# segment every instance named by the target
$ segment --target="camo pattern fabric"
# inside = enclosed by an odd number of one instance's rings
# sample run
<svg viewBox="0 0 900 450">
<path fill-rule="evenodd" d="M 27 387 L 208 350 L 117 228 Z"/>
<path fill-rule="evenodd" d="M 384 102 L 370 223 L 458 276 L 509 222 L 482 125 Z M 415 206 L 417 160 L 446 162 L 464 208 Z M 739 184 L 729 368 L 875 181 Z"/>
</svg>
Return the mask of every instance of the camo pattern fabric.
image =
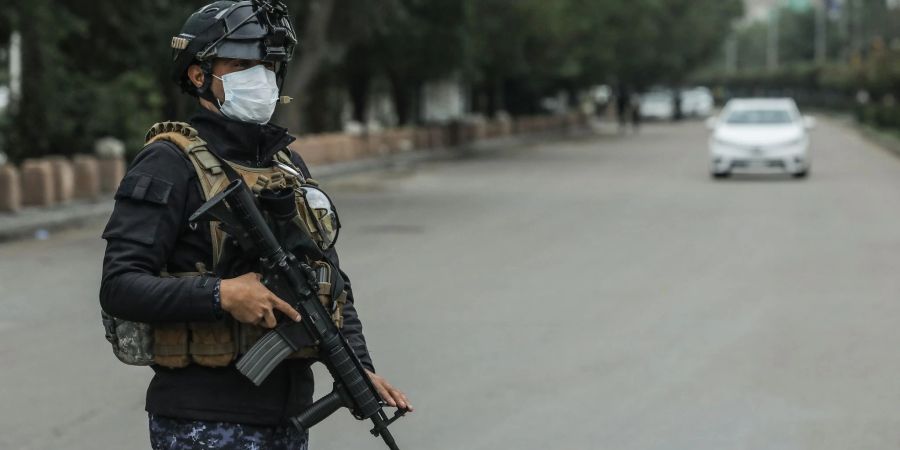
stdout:
<svg viewBox="0 0 900 450">
<path fill-rule="evenodd" d="M 153 364 L 153 331 L 150 324 L 127 321 L 115 318 L 101 311 L 102 319 L 106 333 L 106 338 L 112 346 L 115 356 L 125 364 L 141 366 Z"/>
<path fill-rule="evenodd" d="M 157 416 L 150 413 L 149 423 L 151 447 L 155 450 L 205 450 L 209 449 L 224 450 L 308 450 L 308 433 L 302 433 L 292 426 L 268 427 L 219 422 L 184 420 Z"/>
</svg>

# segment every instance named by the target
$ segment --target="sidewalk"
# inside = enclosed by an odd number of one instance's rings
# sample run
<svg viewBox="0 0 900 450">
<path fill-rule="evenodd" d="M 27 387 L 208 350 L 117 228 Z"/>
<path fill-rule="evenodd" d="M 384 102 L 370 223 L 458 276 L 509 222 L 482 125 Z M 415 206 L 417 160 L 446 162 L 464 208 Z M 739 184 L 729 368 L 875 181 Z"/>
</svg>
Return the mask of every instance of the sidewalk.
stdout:
<svg viewBox="0 0 900 450">
<path fill-rule="evenodd" d="M 866 139 L 887 150 L 900 157 L 900 134 L 887 130 L 875 128 L 871 126 L 857 123 L 855 126 Z"/>
<path fill-rule="evenodd" d="M 362 172 L 412 166 L 427 161 L 449 160 L 474 152 L 487 152 L 552 140 L 560 140 L 602 134 L 598 131 L 586 130 L 565 132 L 553 132 L 493 139 L 479 142 L 466 147 L 431 150 L 416 150 L 377 157 L 311 167 L 313 176 L 321 181 Z M 113 210 L 114 202 L 110 196 L 93 201 L 81 201 L 45 208 L 26 208 L 15 214 L 0 213 L 0 243 L 17 239 L 34 238 L 38 239 L 45 238 L 48 232 L 76 227 L 92 222 L 106 220 Z"/>
</svg>

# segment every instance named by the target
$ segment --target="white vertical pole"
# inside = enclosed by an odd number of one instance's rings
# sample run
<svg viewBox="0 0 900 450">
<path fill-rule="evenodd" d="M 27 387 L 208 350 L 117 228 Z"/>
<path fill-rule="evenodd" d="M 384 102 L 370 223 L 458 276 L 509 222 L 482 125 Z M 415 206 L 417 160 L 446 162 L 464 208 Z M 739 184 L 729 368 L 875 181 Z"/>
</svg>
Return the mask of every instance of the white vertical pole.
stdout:
<svg viewBox="0 0 900 450">
<path fill-rule="evenodd" d="M 779 16 L 778 5 L 770 11 L 768 34 L 767 39 L 767 66 L 768 70 L 773 71 L 778 69 L 779 61 L 778 49 L 779 45 Z"/>
<path fill-rule="evenodd" d="M 853 0 L 851 12 L 852 16 L 851 17 L 852 22 L 851 27 L 851 55 L 855 55 L 862 51 L 863 47 L 863 32 L 862 28 L 863 8 L 864 6 L 862 0 Z"/>
<path fill-rule="evenodd" d="M 15 30 L 11 35 L 10 39 L 9 60 L 10 92 L 11 104 L 15 105 L 21 97 L 22 87 L 22 65 L 21 42 L 21 34 Z"/>
<path fill-rule="evenodd" d="M 737 72 L 739 45 L 737 35 L 735 34 L 728 38 L 725 44 L 725 67 L 726 73 L 732 74 Z"/>
<path fill-rule="evenodd" d="M 815 4 L 816 12 L 815 43 L 815 59 L 816 63 L 821 64 L 825 63 L 827 59 L 827 7 L 828 9 L 827 0 L 820 0 L 816 6 Z"/>
</svg>

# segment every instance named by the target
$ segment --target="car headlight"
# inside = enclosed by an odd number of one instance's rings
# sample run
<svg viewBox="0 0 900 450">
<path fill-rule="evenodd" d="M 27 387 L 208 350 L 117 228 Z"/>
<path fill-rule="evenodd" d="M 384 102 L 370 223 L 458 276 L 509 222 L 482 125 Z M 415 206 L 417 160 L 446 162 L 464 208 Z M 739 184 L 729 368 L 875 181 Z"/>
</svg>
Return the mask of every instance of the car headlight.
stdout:
<svg viewBox="0 0 900 450">
<path fill-rule="evenodd" d="M 719 137 L 714 137 L 713 142 L 719 145 L 733 147 L 740 147 L 740 144 L 739 144 L 723 139 Z"/>
</svg>

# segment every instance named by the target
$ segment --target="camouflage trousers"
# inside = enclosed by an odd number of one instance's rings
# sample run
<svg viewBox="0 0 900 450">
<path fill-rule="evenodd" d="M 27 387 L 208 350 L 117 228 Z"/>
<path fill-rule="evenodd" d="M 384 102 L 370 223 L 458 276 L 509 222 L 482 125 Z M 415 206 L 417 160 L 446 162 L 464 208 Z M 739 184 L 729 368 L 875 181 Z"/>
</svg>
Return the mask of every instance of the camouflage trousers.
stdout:
<svg viewBox="0 0 900 450">
<path fill-rule="evenodd" d="M 153 450 L 301 450 L 308 450 L 308 434 L 300 432 L 292 426 L 273 427 L 257 426 L 220 422 L 196 421 L 162 417 L 149 414 L 149 426 L 151 446 Z"/>
</svg>

